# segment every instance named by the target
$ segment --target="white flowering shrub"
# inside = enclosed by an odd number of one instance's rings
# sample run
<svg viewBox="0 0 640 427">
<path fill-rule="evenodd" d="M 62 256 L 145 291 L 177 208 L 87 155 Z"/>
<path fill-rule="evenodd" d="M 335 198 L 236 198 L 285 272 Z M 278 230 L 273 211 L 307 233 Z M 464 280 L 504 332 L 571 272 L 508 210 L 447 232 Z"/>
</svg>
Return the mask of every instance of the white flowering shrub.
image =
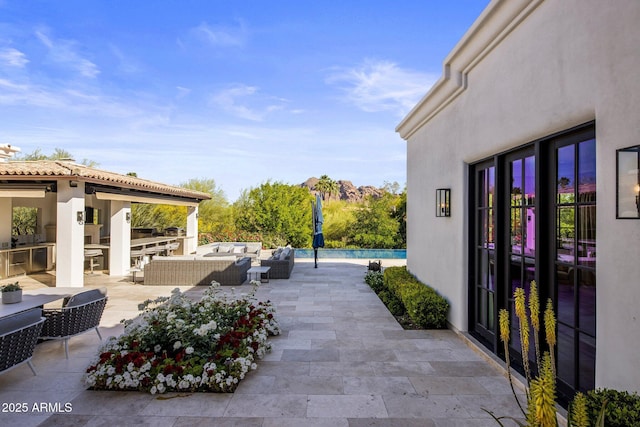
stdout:
<svg viewBox="0 0 640 427">
<path fill-rule="evenodd" d="M 272 302 L 258 302 L 254 297 L 258 285 L 252 282 L 253 288 L 249 294 L 226 296 L 219 292 L 218 283 L 212 283 L 199 301 L 193 302 L 176 288 L 171 296 L 146 301 L 140 305 L 141 315 L 132 320 L 123 320 L 126 332 L 118 338 L 112 337 L 100 348 L 97 358 L 86 370 L 85 383 L 94 389 L 131 390 L 148 391 L 153 394 L 171 391 L 192 391 L 233 392 L 246 373 L 257 368 L 256 361 L 260 359 L 271 349 L 267 339 L 271 335 L 278 335 L 280 331 Z"/>
</svg>

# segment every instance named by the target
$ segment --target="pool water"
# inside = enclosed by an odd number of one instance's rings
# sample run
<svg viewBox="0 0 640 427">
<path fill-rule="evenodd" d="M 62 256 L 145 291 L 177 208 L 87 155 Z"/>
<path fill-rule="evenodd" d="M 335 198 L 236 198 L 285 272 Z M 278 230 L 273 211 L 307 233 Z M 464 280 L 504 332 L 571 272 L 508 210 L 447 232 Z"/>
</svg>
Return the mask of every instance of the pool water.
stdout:
<svg viewBox="0 0 640 427">
<path fill-rule="evenodd" d="M 318 251 L 318 258 L 344 258 L 367 259 L 406 259 L 406 249 L 326 249 L 320 248 Z M 313 249 L 303 249 L 297 248 L 295 251 L 295 258 L 314 258 L 314 253 Z"/>
</svg>

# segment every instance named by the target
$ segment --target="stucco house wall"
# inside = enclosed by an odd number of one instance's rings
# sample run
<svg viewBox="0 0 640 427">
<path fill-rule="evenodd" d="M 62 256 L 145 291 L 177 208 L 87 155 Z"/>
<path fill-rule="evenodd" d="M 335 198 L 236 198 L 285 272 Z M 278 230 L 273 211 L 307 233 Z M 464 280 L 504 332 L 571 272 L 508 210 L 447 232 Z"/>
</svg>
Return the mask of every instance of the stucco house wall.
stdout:
<svg viewBox="0 0 640 427">
<path fill-rule="evenodd" d="M 462 332 L 468 330 L 468 183 L 469 164 L 595 119 L 597 166 L 597 225 L 598 233 L 596 386 L 640 391 L 640 372 L 637 368 L 640 338 L 640 221 L 616 219 L 616 149 L 640 144 L 640 78 L 640 2 L 633 0 L 617 0 L 612 4 L 596 0 L 547 0 L 525 1 L 493 0 L 445 60 L 443 77 L 397 127 L 397 131 L 407 140 L 408 218 L 407 267 L 421 280 L 437 289 L 451 301 L 450 324 Z M 435 218 L 435 189 L 452 188 L 451 218 Z"/>
</svg>

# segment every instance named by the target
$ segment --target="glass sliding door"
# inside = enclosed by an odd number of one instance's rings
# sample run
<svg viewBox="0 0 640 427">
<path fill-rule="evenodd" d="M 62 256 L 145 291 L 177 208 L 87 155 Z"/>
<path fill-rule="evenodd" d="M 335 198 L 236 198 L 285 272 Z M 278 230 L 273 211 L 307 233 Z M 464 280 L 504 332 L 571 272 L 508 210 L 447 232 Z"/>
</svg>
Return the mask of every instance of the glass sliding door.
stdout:
<svg viewBox="0 0 640 427">
<path fill-rule="evenodd" d="M 517 361 L 521 361 L 521 346 L 518 321 L 515 314 L 513 294 L 515 290 L 522 287 L 528 297 L 531 282 L 536 279 L 536 256 L 537 250 L 536 243 L 536 160 L 532 150 L 528 149 L 507 156 L 507 165 L 510 185 L 508 189 L 509 205 L 509 222 L 504 224 L 508 229 L 509 243 L 508 247 L 507 262 L 509 266 L 507 278 L 506 299 L 510 316 L 511 335 L 510 342 L 510 351 Z M 532 345 L 530 351 L 530 360 L 535 361 L 535 353 Z M 531 330 L 529 336 L 533 336 Z"/>
<path fill-rule="evenodd" d="M 548 297 L 552 299 L 558 321 L 556 354 L 559 400 L 565 403 L 578 391 L 587 391 L 595 386 L 596 312 L 596 145 L 594 124 L 590 123 L 566 132 L 533 142 L 524 148 L 497 155 L 490 159 L 472 166 L 470 171 L 469 302 L 469 331 L 494 352 L 503 356 L 498 337 L 497 312 L 504 307 L 510 312 L 511 335 L 509 344 L 513 367 L 521 365 L 521 344 L 513 297 L 515 288 L 522 287 L 528 297 L 531 281 L 537 280 L 543 311 Z M 536 370 L 534 349 L 532 340 L 528 356 L 534 375 Z"/>
<path fill-rule="evenodd" d="M 476 227 L 474 246 L 475 250 L 474 259 L 474 303 L 475 307 L 474 326 L 475 331 L 483 338 L 489 342 L 495 342 L 496 317 L 497 313 L 496 295 L 495 208 L 495 167 L 491 162 L 477 168 L 475 174 L 475 188 L 474 219 Z"/>
<path fill-rule="evenodd" d="M 557 141 L 556 146 L 556 179 L 555 200 L 556 222 L 556 256 L 554 270 L 557 293 L 558 339 L 558 378 L 559 392 L 570 396 L 576 391 L 587 391 L 595 387 L 595 357 L 596 327 L 595 315 L 596 291 L 596 166 L 595 139 L 587 134 L 578 142 Z"/>
</svg>

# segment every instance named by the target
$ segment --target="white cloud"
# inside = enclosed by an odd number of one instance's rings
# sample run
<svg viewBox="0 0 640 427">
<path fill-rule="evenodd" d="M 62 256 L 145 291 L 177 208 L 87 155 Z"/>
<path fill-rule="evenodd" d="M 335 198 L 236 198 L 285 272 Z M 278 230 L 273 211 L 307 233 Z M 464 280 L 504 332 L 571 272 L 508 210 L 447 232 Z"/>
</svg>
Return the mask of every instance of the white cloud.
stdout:
<svg viewBox="0 0 640 427">
<path fill-rule="evenodd" d="M 437 80 L 439 76 L 400 68 L 397 64 L 387 61 L 365 61 L 364 65 L 354 68 L 337 68 L 326 80 L 327 84 L 340 86 L 346 96 L 346 100 L 366 112 L 391 111 L 396 111 L 400 116 L 409 111 Z"/>
<path fill-rule="evenodd" d="M 243 46 L 247 37 L 246 29 L 241 22 L 237 28 L 221 27 L 217 27 L 211 26 L 205 23 L 201 23 L 200 25 L 192 29 L 191 32 L 198 38 L 214 46 Z"/>
<path fill-rule="evenodd" d="M 180 86 L 176 86 L 177 93 L 176 97 L 177 99 L 181 99 L 187 96 L 191 93 L 191 89 Z"/>
<path fill-rule="evenodd" d="M 11 67 L 23 68 L 29 61 L 26 57 L 26 55 L 18 50 L 13 48 L 7 48 L 0 50 L 0 61 Z"/>
<path fill-rule="evenodd" d="M 35 33 L 40 42 L 49 49 L 49 54 L 52 61 L 66 67 L 68 67 L 74 70 L 84 77 L 95 78 L 100 72 L 97 65 L 79 55 L 76 51 L 76 42 L 67 40 L 54 40 L 46 34 L 46 30 L 42 29 L 35 32 Z"/>
<path fill-rule="evenodd" d="M 238 117 L 253 121 L 262 121 L 270 113 L 283 109 L 283 99 L 275 99 L 279 102 L 275 104 L 271 103 L 274 98 L 262 96 L 257 87 L 240 84 L 236 84 L 215 94 L 211 99 L 212 103 L 222 108 L 226 111 Z M 249 99 L 255 104 L 264 104 L 267 100 L 267 105 L 262 105 L 258 107 L 250 107 L 239 102 Z"/>
<path fill-rule="evenodd" d="M 126 56 L 116 45 L 110 44 L 109 48 L 112 54 L 117 58 L 119 62 L 118 67 L 119 71 L 128 74 L 133 74 L 141 72 L 141 67 L 137 63 Z"/>
</svg>

